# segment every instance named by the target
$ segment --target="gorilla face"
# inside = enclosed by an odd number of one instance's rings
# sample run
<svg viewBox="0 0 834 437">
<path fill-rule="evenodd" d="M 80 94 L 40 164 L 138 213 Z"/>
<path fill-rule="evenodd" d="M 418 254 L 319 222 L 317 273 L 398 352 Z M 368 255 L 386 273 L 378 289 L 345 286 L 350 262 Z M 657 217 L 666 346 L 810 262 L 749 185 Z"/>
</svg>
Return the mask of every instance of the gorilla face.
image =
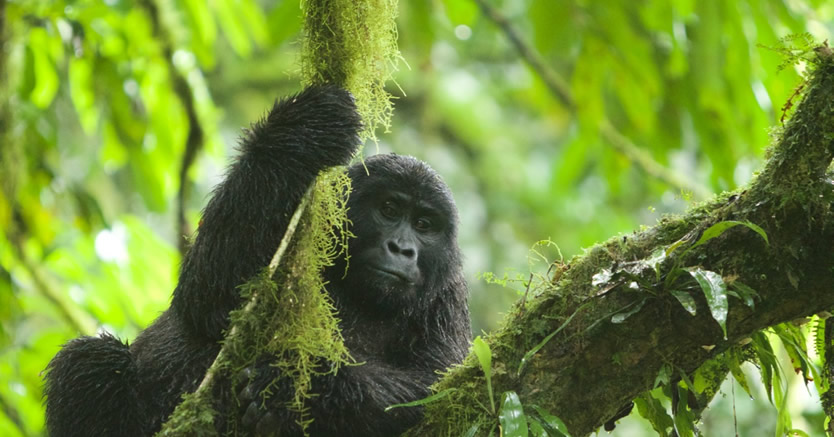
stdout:
<svg viewBox="0 0 834 437">
<path fill-rule="evenodd" d="M 362 305 L 397 313 L 406 313 L 430 303 L 443 286 L 442 279 L 451 276 L 445 273 L 460 263 L 456 242 L 457 214 L 449 190 L 436 173 L 425 164 L 413 158 L 395 155 L 376 155 L 348 170 L 353 183 L 353 191 L 349 199 L 348 212 L 355 238 L 349 242 L 349 259 L 347 273 L 342 281 L 348 287 L 340 287 L 348 299 L 361 301 Z"/>
</svg>

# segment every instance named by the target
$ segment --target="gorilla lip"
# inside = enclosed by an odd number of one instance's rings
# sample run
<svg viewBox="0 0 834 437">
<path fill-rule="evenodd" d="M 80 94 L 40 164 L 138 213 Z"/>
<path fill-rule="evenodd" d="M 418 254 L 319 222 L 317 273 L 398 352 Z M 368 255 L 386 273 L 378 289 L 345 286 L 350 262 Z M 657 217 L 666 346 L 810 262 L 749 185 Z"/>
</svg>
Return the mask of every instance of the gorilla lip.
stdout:
<svg viewBox="0 0 834 437">
<path fill-rule="evenodd" d="M 414 282 L 410 280 L 408 276 L 403 273 L 398 271 L 371 266 L 370 269 L 385 276 L 393 277 L 400 281 L 404 282 L 410 285 Z"/>
</svg>

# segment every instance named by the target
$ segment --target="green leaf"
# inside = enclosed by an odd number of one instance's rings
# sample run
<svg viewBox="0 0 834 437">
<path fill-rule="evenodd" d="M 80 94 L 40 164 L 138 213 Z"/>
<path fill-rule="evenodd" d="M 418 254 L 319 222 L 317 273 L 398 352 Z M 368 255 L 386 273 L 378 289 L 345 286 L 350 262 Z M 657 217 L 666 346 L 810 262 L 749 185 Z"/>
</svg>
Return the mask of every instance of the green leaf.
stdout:
<svg viewBox="0 0 834 437">
<path fill-rule="evenodd" d="M 693 412 L 688 409 L 687 402 L 683 401 L 677 403 L 677 410 L 674 416 L 674 426 L 678 437 L 695 437 L 695 432 L 694 426 L 695 418 Z M 687 399 L 688 395 L 688 390 L 679 386 L 674 386 L 672 390 L 678 390 L 679 399 Z"/>
<path fill-rule="evenodd" d="M 544 428 L 542 424 L 536 419 L 531 417 L 528 424 L 529 426 L 529 430 L 530 434 L 534 437 L 549 437 L 548 432 Z"/>
<path fill-rule="evenodd" d="M 298 2 L 288 0 L 284 0 L 272 9 L 267 18 L 269 34 L 273 44 L 277 46 L 298 33 L 301 26 L 300 12 Z"/>
<path fill-rule="evenodd" d="M 734 379 L 738 382 L 751 399 L 754 398 L 745 374 L 743 372 L 740 366 L 741 362 L 738 348 L 733 348 L 730 350 L 729 359 L 727 362 Z"/>
<path fill-rule="evenodd" d="M 394 404 L 386 407 L 384 411 L 387 412 L 392 409 L 396 408 L 405 407 L 412 407 L 417 406 L 424 405 L 442 398 L 446 396 L 457 389 L 450 388 L 434 394 L 425 398 L 410 402 L 406 403 Z"/>
<path fill-rule="evenodd" d="M 252 51 L 252 45 L 236 11 L 236 7 L 231 0 L 216 0 L 211 3 L 216 8 L 215 15 L 225 36 L 236 53 L 240 56 L 245 58 L 249 57 Z"/>
<path fill-rule="evenodd" d="M 268 30 L 266 18 L 262 10 L 254 0 L 239 0 L 235 3 L 240 14 L 240 18 L 244 21 L 243 26 L 247 28 L 255 43 L 261 46 L 265 46 L 269 41 L 270 35 Z"/>
<path fill-rule="evenodd" d="M 633 400 L 639 414 L 651 424 L 653 428 L 657 433 L 659 437 L 668 437 L 670 429 L 674 428 L 674 421 L 660 401 L 653 397 L 649 392 L 645 392 Z"/>
<path fill-rule="evenodd" d="M 495 406 L 493 392 L 493 388 L 491 382 L 491 351 L 488 344 L 479 336 L 473 340 L 473 349 L 478 359 L 485 376 L 490 403 L 491 412 L 495 413 Z"/>
<path fill-rule="evenodd" d="M 662 263 L 666 260 L 667 256 L 667 252 L 662 248 L 658 248 L 651 254 L 650 258 L 645 261 L 648 266 L 655 270 L 656 274 L 656 279 L 659 280 L 660 278 L 660 272 L 659 268 Z"/>
<path fill-rule="evenodd" d="M 704 293 L 713 318 L 718 322 L 722 329 L 725 340 L 727 337 L 726 323 L 728 312 L 727 287 L 720 275 L 714 272 L 697 268 L 693 268 L 688 270 L 692 277 L 697 281 Z"/>
<path fill-rule="evenodd" d="M 612 316 L 611 321 L 612 323 L 617 324 L 624 322 L 628 318 L 639 311 L 644 305 L 647 299 L 643 299 L 632 303 L 626 306 L 626 309 Z"/>
<path fill-rule="evenodd" d="M 696 303 L 693 297 L 688 293 L 684 291 L 680 290 L 672 290 L 671 293 L 679 302 L 687 312 L 694 316 L 696 315 Z"/>
<path fill-rule="evenodd" d="M 760 372 L 763 385 L 764 384 L 769 401 L 773 404 L 773 394 L 774 380 L 780 381 L 780 369 L 775 355 L 767 337 L 763 332 L 757 332 L 751 336 L 753 347 L 760 366 Z"/>
<path fill-rule="evenodd" d="M 549 433 L 554 435 L 554 437 L 558 437 L 561 435 L 565 437 L 571 437 L 567 427 L 561 419 L 542 408 L 537 405 L 529 405 L 537 414 L 542 421 L 542 424 Z"/>
<path fill-rule="evenodd" d="M 478 7 L 476 3 L 471 1 L 443 0 L 443 3 L 446 14 L 453 26 L 456 26 L 462 24 L 470 26 L 478 15 Z"/>
<path fill-rule="evenodd" d="M 49 106 L 57 92 L 59 85 L 59 78 L 50 55 L 51 49 L 49 36 L 44 28 L 37 27 L 30 30 L 28 43 L 33 57 L 33 65 L 35 81 L 35 85 L 29 96 L 31 102 L 40 108 L 45 108 Z"/>
<path fill-rule="evenodd" d="M 659 370 L 654 383 L 653 387 L 657 387 L 660 385 L 665 385 L 669 384 L 671 376 L 673 371 L 671 366 L 668 364 L 663 364 Z"/>
<path fill-rule="evenodd" d="M 527 437 L 528 433 L 527 422 L 520 399 L 515 391 L 508 391 L 504 393 L 504 398 L 499 415 L 499 422 L 501 426 L 501 435 L 505 437 Z"/>
<path fill-rule="evenodd" d="M 728 230 L 739 225 L 743 225 L 756 232 L 765 240 L 766 244 L 769 244 L 767 236 L 764 230 L 760 227 L 748 221 L 740 222 L 742 221 L 722 221 L 711 226 L 705 230 L 699 239 L 690 249 L 697 247 L 721 235 Z"/>
<path fill-rule="evenodd" d="M 734 281 L 731 285 L 732 289 L 737 293 L 737 297 L 745 303 L 749 307 L 752 309 L 755 309 L 755 299 L 759 297 L 758 293 L 750 287 L 738 281 Z"/>
<path fill-rule="evenodd" d="M 689 241 L 688 238 L 685 237 L 678 240 L 674 243 L 667 247 L 666 251 L 665 252 L 666 256 L 668 256 L 672 253 L 679 247 Z"/>
<path fill-rule="evenodd" d="M 467 432 L 462 436 L 465 437 L 474 437 L 477 433 L 479 429 L 480 428 L 478 424 L 475 424 L 467 430 Z"/>
</svg>

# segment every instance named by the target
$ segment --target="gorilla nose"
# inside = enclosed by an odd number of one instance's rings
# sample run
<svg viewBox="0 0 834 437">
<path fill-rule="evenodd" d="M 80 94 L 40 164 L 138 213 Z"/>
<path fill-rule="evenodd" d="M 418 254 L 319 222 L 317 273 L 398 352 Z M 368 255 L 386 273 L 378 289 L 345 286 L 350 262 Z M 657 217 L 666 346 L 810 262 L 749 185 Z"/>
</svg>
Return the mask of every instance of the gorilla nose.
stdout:
<svg viewBox="0 0 834 437">
<path fill-rule="evenodd" d="M 392 254 L 399 255 L 403 256 L 407 258 L 415 258 L 417 253 L 416 249 L 413 244 L 401 241 L 397 241 L 393 239 L 388 240 L 386 245 L 388 250 Z"/>
</svg>

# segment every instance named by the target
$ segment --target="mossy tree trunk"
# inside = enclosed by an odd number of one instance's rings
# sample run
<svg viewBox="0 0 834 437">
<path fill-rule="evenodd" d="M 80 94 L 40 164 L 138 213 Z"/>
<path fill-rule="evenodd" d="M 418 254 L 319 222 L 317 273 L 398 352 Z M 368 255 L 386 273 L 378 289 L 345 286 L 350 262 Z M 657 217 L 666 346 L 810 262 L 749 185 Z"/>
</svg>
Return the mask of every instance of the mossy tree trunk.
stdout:
<svg viewBox="0 0 834 437">
<path fill-rule="evenodd" d="M 816 49 L 813 72 L 806 83 L 802 102 L 777 139 L 764 168 L 750 185 L 733 193 L 726 193 L 680 217 L 666 218 L 652 228 L 608 240 L 561 268 L 545 291 L 516 306 L 506 319 L 504 327 L 486 338 L 493 355 L 492 376 L 493 392 L 516 391 L 523 405 L 538 405 L 563 419 L 574 436 L 588 435 L 617 413 L 624 404 L 652 387 L 663 365 L 689 374 L 710 359 L 764 328 L 834 308 L 834 186 L 829 168 L 834 150 L 834 60 L 828 46 Z M 747 227 L 738 226 L 692 250 L 681 259 L 667 258 L 658 269 L 666 272 L 674 265 L 699 268 L 720 274 L 727 283 L 737 281 L 755 289 L 760 297 L 753 308 L 730 296 L 726 340 L 719 324 L 712 316 L 703 293 L 691 293 L 697 304 L 697 314 L 692 317 L 661 283 L 656 288 L 630 287 L 630 281 L 619 281 L 606 286 L 592 285 L 594 274 L 648 258 L 655 252 L 682 239 L 696 240 L 709 225 L 728 220 L 752 222 L 765 230 L 770 243 Z M 451 394 L 428 404 L 423 422 L 408 434 L 412 435 L 460 435 L 475 424 L 496 423 L 481 405 L 489 405 L 484 374 L 473 355 L 439 382 L 437 390 L 456 388 Z M 573 318 L 532 358 L 519 375 L 519 364 L 525 354 L 564 324 L 572 314 Z M 611 314 L 645 300 L 641 309 L 619 324 L 612 323 Z"/>
</svg>

